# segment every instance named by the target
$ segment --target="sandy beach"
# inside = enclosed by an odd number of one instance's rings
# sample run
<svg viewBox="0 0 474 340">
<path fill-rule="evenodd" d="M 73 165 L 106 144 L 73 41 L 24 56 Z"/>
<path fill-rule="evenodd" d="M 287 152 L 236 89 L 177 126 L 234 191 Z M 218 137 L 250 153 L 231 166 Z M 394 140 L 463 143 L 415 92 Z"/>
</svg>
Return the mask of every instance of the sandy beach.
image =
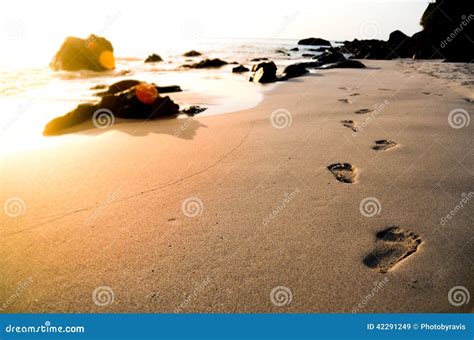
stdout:
<svg viewBox="0 0 474 340">
<path fill-rule="evenodd" d="M 273 86 L 256 107 L 226 114 L 151 121 L 119 122 L 106 130 L 94 129 L 78 132 L 87 138 L 74 138 L 70 135 L 47 137 L 61 141 L 40 149 L 3 155 L 0 200 L 11 204 L 1 216 L 0 245 L 0 301 L 5 301 L 2 312 L 291 312 L 473 312 L 473 303 L 457 307 L 448 302 L 448 290 L 459 285 L 473 292 L 473 204 L 474 179 L 473 124 L 465 123 L 473 109 L 472 66 L 454 80 L 441 75 L 453 75 L 457 64 L 404 60 L 363 62 L 369 68 L 321 70 Z M 417 242 L 411 254 L 384 272 L 363 262 L 369 254 L 384 246 L 376 233 L 395 225 Z M 340 183 L 327 167 L 336 163 L 350 163 L 354 183 Z M 386 150 L 373 150 L 379 140 L 393 141 Z M 108 303 L 103 305 L 94 300 L 101 288 Z M 283 305 L 272 300 L 277 289 L 282 290 Z M 464 118 L 464 123 L 450 119 L 453 109 Z M 414 247 L 406 239 L 395 246 Z"/>
</svg>

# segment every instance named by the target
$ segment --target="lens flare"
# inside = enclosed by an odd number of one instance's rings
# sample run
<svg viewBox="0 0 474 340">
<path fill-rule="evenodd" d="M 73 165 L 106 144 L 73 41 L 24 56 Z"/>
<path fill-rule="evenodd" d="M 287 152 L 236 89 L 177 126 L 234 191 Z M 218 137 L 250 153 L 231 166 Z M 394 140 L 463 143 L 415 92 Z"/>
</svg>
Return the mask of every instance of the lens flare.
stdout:
<svg viewBox="0 0 474 340">
<path fill-rule="evenodd" d="M 146 83 L 142 83 L 136 86 L 136 95 L 139 100 L 143 103 L 146 104 L 150 104 L 154 102 L 157 98 L 159 94 L 158 95 L 158 91 L 154 85 Z"/>
<path fill-rule="evenodd" d="M 114 69 L 115 67 L 115 59 L 112 51 L 104 51 L 100 54 L 99 59 L 99 61 L 102 66 L 107 69 Z"/>
</svg>

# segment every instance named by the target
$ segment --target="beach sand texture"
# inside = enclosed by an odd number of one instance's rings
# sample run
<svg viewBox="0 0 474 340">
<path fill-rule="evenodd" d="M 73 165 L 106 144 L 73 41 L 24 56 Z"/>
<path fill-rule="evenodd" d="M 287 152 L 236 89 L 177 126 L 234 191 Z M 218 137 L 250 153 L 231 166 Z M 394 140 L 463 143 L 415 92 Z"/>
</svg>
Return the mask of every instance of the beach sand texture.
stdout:
<svg viewBox="0 0 474 340">
<path fill-rule="evenodd" d="M 11 201 L 1 216 L 0 244 L 0 300 L 9 302 L 2 307 L 4 312 L 441 312 L 473 312 L 473 302 L 458 307 L 448 302 L 448 290 L 459 285 L 474 293 L 473 266 L 473 202 L 459 203 L 472 197 L 474 189 L 473 125 L 447 119 L 451 111 L 473 113 L 472 85 L 437 75 L 451 73 L 452 63 L 366 60 L 367 69 L 337 69 L 320 71 L 276 85 L 255 108 L 227 114 L 179 119 L 121 123 L 104 130 L 94 129 L 81 132 L 89 137 L 79 140 L 60 135 L 63 142 L 36 151 L 26 151 L 2 156 L 1 202 Z"/>
</svg>

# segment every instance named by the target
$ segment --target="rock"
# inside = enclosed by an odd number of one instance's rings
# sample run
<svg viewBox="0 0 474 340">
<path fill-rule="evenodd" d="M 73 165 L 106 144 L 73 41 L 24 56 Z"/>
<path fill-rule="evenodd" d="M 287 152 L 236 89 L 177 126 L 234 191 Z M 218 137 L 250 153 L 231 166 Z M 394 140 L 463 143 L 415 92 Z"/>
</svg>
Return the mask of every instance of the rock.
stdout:
<svg viewBox="0 0 474 340">
<path fill-rule="evenodd" d="M 191 68 L 195 68 L 199 69 L 204 68 L 211 68 L 220 67 L 229 63 L 220 59 L 216 58 L 217 59 L 205 59 L 197 63 L 191 64 L 183 65 L 183 67 Z"/>
<path fill-rule="evenodd" d="M 290 56 L 290 54 L 283 50 L 279 49 L 278 49 L 274 52 L 284 54 L 286 56 Z"/>
<path fill-rule="evenodd" d="M 403 58 L 412 58 L 415 52 L 415 41 L 410 37 L 406 35 L 402 32 L 397 30 L 391 33 L 387 42 L 388 46 L 392 52 L 394 58 L 398 57 Z"/>
<path fill-rule="evenodd" d="M 327 46 L 331 46 L 331 44 L 329 41 L 319 38 L 307 38 L 299 41 L 298 40 L 298 45 L 308 45 Z"/>
<path fill-rule="evenodd" d="M 194 50 L 190 50 L 192 51 L 189 51 L 183 54 L 183 56 L 188 57 L 194 57 L 203 55 L 199 52 Z"/>
<path fill-rule="evenodd" d="M 296 51 L 299 51 L 299 49 L 300 48 L 296 47 L 289 50 L 294 52 Z"/>
<path fill-rule="evenodd" d="M 193 106 L 189 106 L 183 109 L 182 112 L 188 115 L 192 116 L 196 114 L 198 114 L 207 110 L 207 108 L 199 106 L 197 106 L 191 105 Z"/>
<path fill-rule="evenodd" d="M 106 91 L 96 93 L 96 95 L 101 97 L 118 93 L 127 90 L 132 87 L 140 84 L 143 82 L 136 80 L 123 80 L 110 85 Z M 179 86 L 175 85 L 168 86 L 164 86 L 160 87 L 155 85 L 156 89 L 157 89 L 158 93 L 167 93 L 180 92 L 183 90 Z"/>
<path fill-rule="evenodd" d="M 108 86 L 104 84 L 100 84 L 96 85 L 90 88 L 92 90 L 99 90 L 108 88 Z"/>
<path fill-rule="evenodd" d="M 152 54 L 150 55 L 146 58 L 145 63 L 160 62 L 164 61 L 163 60 L 159 55 L 155 54 Z"/>
<path fill-rule="evenodd" d="M 359 61 L 355 60 L 347 60 L 347 59 L 335 63 L 327 64 L 324 65 L 320 67 L 320 69 L 324 69 L 341 68 L 367 68 L 364 64 Z"/>
<path fill-rule="evenodd" d="M 390 59 L 396 57 L 390 49 L 386 41 L 371 39 L 373 40 L 358 40 L 356 39 L 351 42 L 345 43 L 343 47 L 341 48 L 341 52 L 353 54 L 356 59 Z"/>
<path fill-rule="evenodd" d="M 296 63 L 298 64 L 293 64 L 286 67 L 283 72 L 283 76 L 285 76 L 287 78 L 292 78 L 301 76 L 309 72 L 302 63 Z"/>
<path fill-rule="evenodd" d="M 48 135 L 60 134 L 65 129 L 81 123 L 92 118 L 95 124 L 101 124 L 100 115 L 106 115 L 107 120 L 112 121 L 116 118 L 133 119 L 155 119 L 161 117 L 173 116 L 179 113 L 179 106 L 168 97 L 161 97 L 158 92 L 154 84 L 141 83 L 126 90 L 109 95 L 104 96 L 99 103 L 80 104 L 72 111 L 61 117 L 54 119 L 46 125 L 43 134 Z"/>
<path fill-rule="evenodd" d="M 248 68 L 242 65 L 240 65 L 238 66 L 233 68 L 232 71 L 234 73 L 239 73 L 248 72 L 249 70 Z"/>
<path fill-rule="evenodd" d="M 302 57 L 314 57 L 317 55 L 314 54 L 304 53 L 303 52 Z"/>
<path fill-rule="evenodd" d="M 277 78 L 276 79 L 276 74 L 277 68 L 274 62 L 264 62 L 253 66 L 251 71 L 255 72 L 253 76 L 251 76 L 249 80 L 254 82 L 263 83 L 268 83 L 275 82 Z"/>
<path fill-rule="evenodd" d="M 338 52 L 326 52 L 320 55 L 315 58 L 317 60 L 321 63 L 324 64 L 335 63 L 346 59 L 342 53 Z"/>
<path fill-rule="evenodd" d="M 316 61 L 314 62 L 303 62 L 295 64 L 293 65 L 300 65 L 305 68 L 318 68 L 323 65 L 322 64 L 322 63 Z"/>
<path fill-rule="evenodd" d="M 73 71 L 82 70 L 103 71 L 110 70 L 115 68 L 115 60 L 113 52 L 113 46 L 107 39 L 91 34 L 87 39 L 83 39 L 75 37 L 68 37 L 63 43 L 61 47 L 52 60 L 49 66 L 55 70 L 60 70 Z"/>
<path fill-rule="evenodd" d="M 253 62 L 266 61 L 269 59 L 267 58 L 263 57 L 265 58 L 254 58 L 249 61 Z"/>
</svg>

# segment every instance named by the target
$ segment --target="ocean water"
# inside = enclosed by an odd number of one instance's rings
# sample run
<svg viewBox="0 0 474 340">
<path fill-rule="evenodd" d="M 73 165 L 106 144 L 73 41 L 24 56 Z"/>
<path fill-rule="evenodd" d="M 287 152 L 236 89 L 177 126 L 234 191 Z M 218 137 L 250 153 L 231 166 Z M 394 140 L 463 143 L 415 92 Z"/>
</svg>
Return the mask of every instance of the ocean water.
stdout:
<svg viewBox="0 0 474 340">
<path fill-rule="evenodd" d="M 190 48 L 183 45 L 155 51 L 165 60 L 159 63 L 143 63 L 150 51 L 150 47 L 139 50 L 116 53 L 116 70 L 105 72 L 77 71 L 78 72 L 52 71 L 47 64 L 40 67 L 17 66 L 0 68 L 0 131 L 2 140 L 0 152 L 15 152 L 19 149 L 38 148 L 58 141 L 58 137 L 42 137 L 44 125 L 53 118 L 63 115 L 73 109 L 80 103 L 98 100 L 91 88 L 97 85 L 108 85 L 124 79 L 134 79 L 156 83 L 161 86 L 180 85 L 185 95 L 180 94 L 176 100 L 180 106 L 199 105 L 207 107 L 206 115 L 237 111 L 255 106 L 262 98 L 263 92 L 270 87 L 248 83 L 248 73 L 240 74 L 233 74 L 230 69 L 236 65 L 228 65 L 218 69 L 206 69 L 196 70 L 180 68 L 184 64 L 198 61 L 204 58 L 218 58 L 231 62 L 237 62 L 249 66 L 251 59 L 264 57 L 274 61 L 280 67 L 303 59 L 302 53 L 319 53 L 307 51 L 310 47 L 299 46 L 300 52 L 290 52 L 290 48 L 297 47 L 297 40 L 228 39 L 193 41 L 192 49 L 202 52 L 203 57 L 186 58 L 181 55 Z M 56 51 L 51 51 L 51 57 Z"/>
</svg>

